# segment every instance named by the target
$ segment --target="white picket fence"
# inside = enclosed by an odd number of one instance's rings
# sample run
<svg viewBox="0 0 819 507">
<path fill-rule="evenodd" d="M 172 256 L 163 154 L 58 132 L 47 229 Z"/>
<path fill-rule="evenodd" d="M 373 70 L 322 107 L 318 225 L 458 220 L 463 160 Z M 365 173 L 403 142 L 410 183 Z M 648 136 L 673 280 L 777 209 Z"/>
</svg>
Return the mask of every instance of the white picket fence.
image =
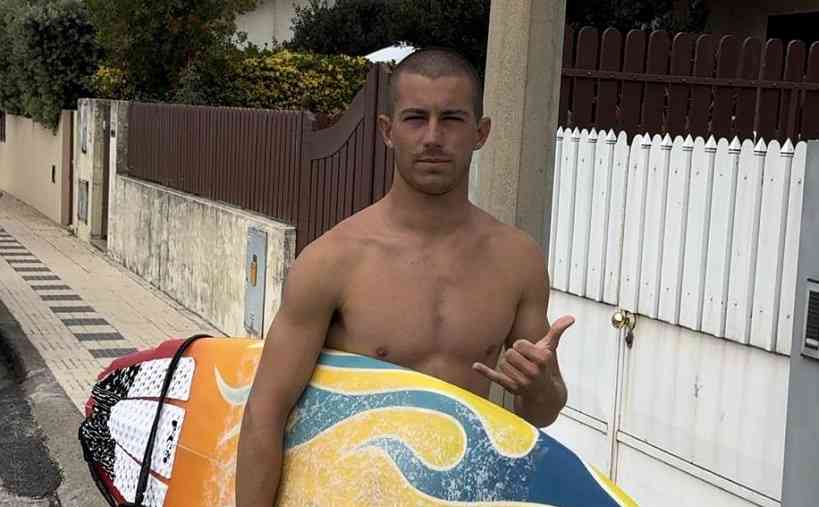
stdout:
<svg viewBox="0 0 819 507">
<path fill-rule="evenodd" d="M 606 303 L 665 322 L 783 354 L 790 354 L 803 186 L 806 162 L 806 144 L 753 141 L 651 136 L 635 136 L 629 146 L 626 133 L 568 130 L 558 129 L 548 268 L 554 289 Z"/>
</svg>

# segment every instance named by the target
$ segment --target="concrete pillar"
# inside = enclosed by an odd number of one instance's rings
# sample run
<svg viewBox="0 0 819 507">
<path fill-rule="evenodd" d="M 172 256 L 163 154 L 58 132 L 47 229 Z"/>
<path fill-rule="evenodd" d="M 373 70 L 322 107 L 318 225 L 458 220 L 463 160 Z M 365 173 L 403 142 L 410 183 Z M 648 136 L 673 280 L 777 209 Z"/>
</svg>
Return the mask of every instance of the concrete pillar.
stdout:
<svg viewBox="0 0 819 507">
<path fill-rule="evenodd" d="M 492 132 L 479 157 L 478 172 L 471 180 L 477 184 L 476 204 L 504 223 L 516 225 L 545 247 L 547 243 L 552 190 L 555 135 L 557 126 L 565 16 L 565 0 L 516 0 L 509 2 L 492 2 L 491 6 L 484 102 L 485 113 L 493 122 Z"/>
<path fill-rule="evenodd" d="M 547 251 L 551 208 L 556 131 L 557 127 L 565 17 L 565 0 L 516 0 L 504 2 L 492 2 L 491 6 L 484 99 L 485 115 L 492 119 L 492 131 L 486 144 L 476 158 L 470 178 L 470 198 L 479 206 L 504 223 L 517 226 L 526 232 Z M 489 399 L 511 409 L 515 398 L 493 384 Z"/>
</svg>

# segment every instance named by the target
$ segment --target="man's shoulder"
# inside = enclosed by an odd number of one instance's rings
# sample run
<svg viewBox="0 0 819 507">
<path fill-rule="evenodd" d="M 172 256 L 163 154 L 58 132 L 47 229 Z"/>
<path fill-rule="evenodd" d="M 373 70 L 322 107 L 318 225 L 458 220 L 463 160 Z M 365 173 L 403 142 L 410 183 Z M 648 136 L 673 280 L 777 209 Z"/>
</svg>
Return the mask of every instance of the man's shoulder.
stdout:
<svg viewBox="0 0 819 507">
<path fill-rule="evenodd" d="M 522 230 L 514 226 L 503 223 L 484 211 L 480 210 L 479 228 L 482 236 L 487 239 L 490 247 L 494 250 L 502 252 L 505 255 L 514 255 L 537 260 L 542 258 L 544 254 L 543 249 L 534 239 Z"/>
<path fill-rule="evenodd" d="M 336 225 L 305 247 L 300 256 L 307 262 L 312 264 L 320 262 L 328 268 L 334 268 L 342 270 L 350 269 L 352 263 L 361 258 L 362 249 L 366 247 L 366 223 L 367 217 L 365 212 L 359 212 Z"/>
<path fill-rule="evenodd" d="M 485 215 L 481 219 L 481 237 L 485 239 L 482 242 L 494 258 L 505 264 L 513 267 L 515 272 L 521 274 L 521 280 L 531 281 L 545 275 L 546 260 L 544 251 L 540 244 L 525 232 L 514 226 L 502 223 L 487 213 L 481 211 Z"/>
</svg>

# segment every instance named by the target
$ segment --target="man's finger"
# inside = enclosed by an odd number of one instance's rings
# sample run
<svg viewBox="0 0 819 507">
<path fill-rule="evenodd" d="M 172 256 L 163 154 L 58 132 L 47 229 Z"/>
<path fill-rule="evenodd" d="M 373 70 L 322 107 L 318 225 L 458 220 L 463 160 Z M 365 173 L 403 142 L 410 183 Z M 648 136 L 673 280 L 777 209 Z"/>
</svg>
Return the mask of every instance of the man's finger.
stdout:
<svg viewBox="0 0 819 507">
<path fill-rule="evenodd" d="M 473 369 L 486 377 L 490 380 L 500 385 L 505 389 L 513 393 L 517 392 L 519 388 L 516 382 L 503 373 L 496 371 L 481 363 L 473 363 Z"/>
<path fill-rule="evenodd" d="M 537 377 L 540 373 L 540 369 L 538 361 L 529 359 L 515 349 L 506 350 L 505 356 L 505 360 L 518 371 L 531 378 Z M 548 354 L 548 350 L 544 353 Z"/>
<path fill-rule="evenodd" d="M 501 361 L 498 367 L 498 370 L 509 378 L 520 388 L 528 388 L 532 380 L 537 375 L 530 377 L 519 370 L 508 361 Z"/>
<path fill-rule="evenodd" d="M 513 345 L 513 349 L 530 361 L 540 365 L 544 364 L 553 356 L 553 352 L 537 345 L 537 344 L 525 339 L 518 339 Z"/>
<path fill-rule="evenodd" d="M 566 315 L 560 318 L 552 324 L 545 336 L 537 344 L 539 347 L 555 351 L 559 344 L 562 335 L 575 321 L 574 317 Z"/>
</svg>

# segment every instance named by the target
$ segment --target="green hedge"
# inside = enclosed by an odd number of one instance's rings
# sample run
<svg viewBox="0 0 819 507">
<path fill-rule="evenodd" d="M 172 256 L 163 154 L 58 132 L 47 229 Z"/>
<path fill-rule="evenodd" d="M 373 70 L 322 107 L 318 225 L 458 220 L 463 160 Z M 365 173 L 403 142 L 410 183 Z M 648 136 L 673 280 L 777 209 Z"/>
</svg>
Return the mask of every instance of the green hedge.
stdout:
<svg viewBox="0 0 819 507">
<path fill-rule="evenodd" d="M 228 50 L 226 54 L 214 55 L 191 66 L 184 72 L 174 99 L 180 103 L 288 110 L 305 110 L 332 115 L 344 110 L 364 84 L 370 64 L 365 58 L 340 55 L 323 55 L 295 52 L 283 49 L 271 52 L 247 52 Z"/>
<path fill-rule="evenodd" d="M 242 63 L 238 83 L 243 95 L 244 106 L 273 109 L 309 110 L 315 112 L 334 114 L 344 110 L 364 84 L 370 64 L 365 58 L 340 55 L 320 55 L 282 50 L 271 55 L 245 59 Z"/>
<path fill-rule="evenodd" d="M 182 72 L 177 88 L 169 97 L 172 102 L 184 104 L 257 108 L 280 110 L 307 110 L 333 116 L 345 110 L 365 83 L 370 64 L 365 58 L 340 55 L 322 55 L 281 49 L 274 51 L 241 50 L 231 47 L 211 52 L 191 65 Z M 96 97 L 129 100 L 138 94 L 123 70 L 110 67 L 100 67 L 94 77 L 94 89 Z"/>
</svg>

